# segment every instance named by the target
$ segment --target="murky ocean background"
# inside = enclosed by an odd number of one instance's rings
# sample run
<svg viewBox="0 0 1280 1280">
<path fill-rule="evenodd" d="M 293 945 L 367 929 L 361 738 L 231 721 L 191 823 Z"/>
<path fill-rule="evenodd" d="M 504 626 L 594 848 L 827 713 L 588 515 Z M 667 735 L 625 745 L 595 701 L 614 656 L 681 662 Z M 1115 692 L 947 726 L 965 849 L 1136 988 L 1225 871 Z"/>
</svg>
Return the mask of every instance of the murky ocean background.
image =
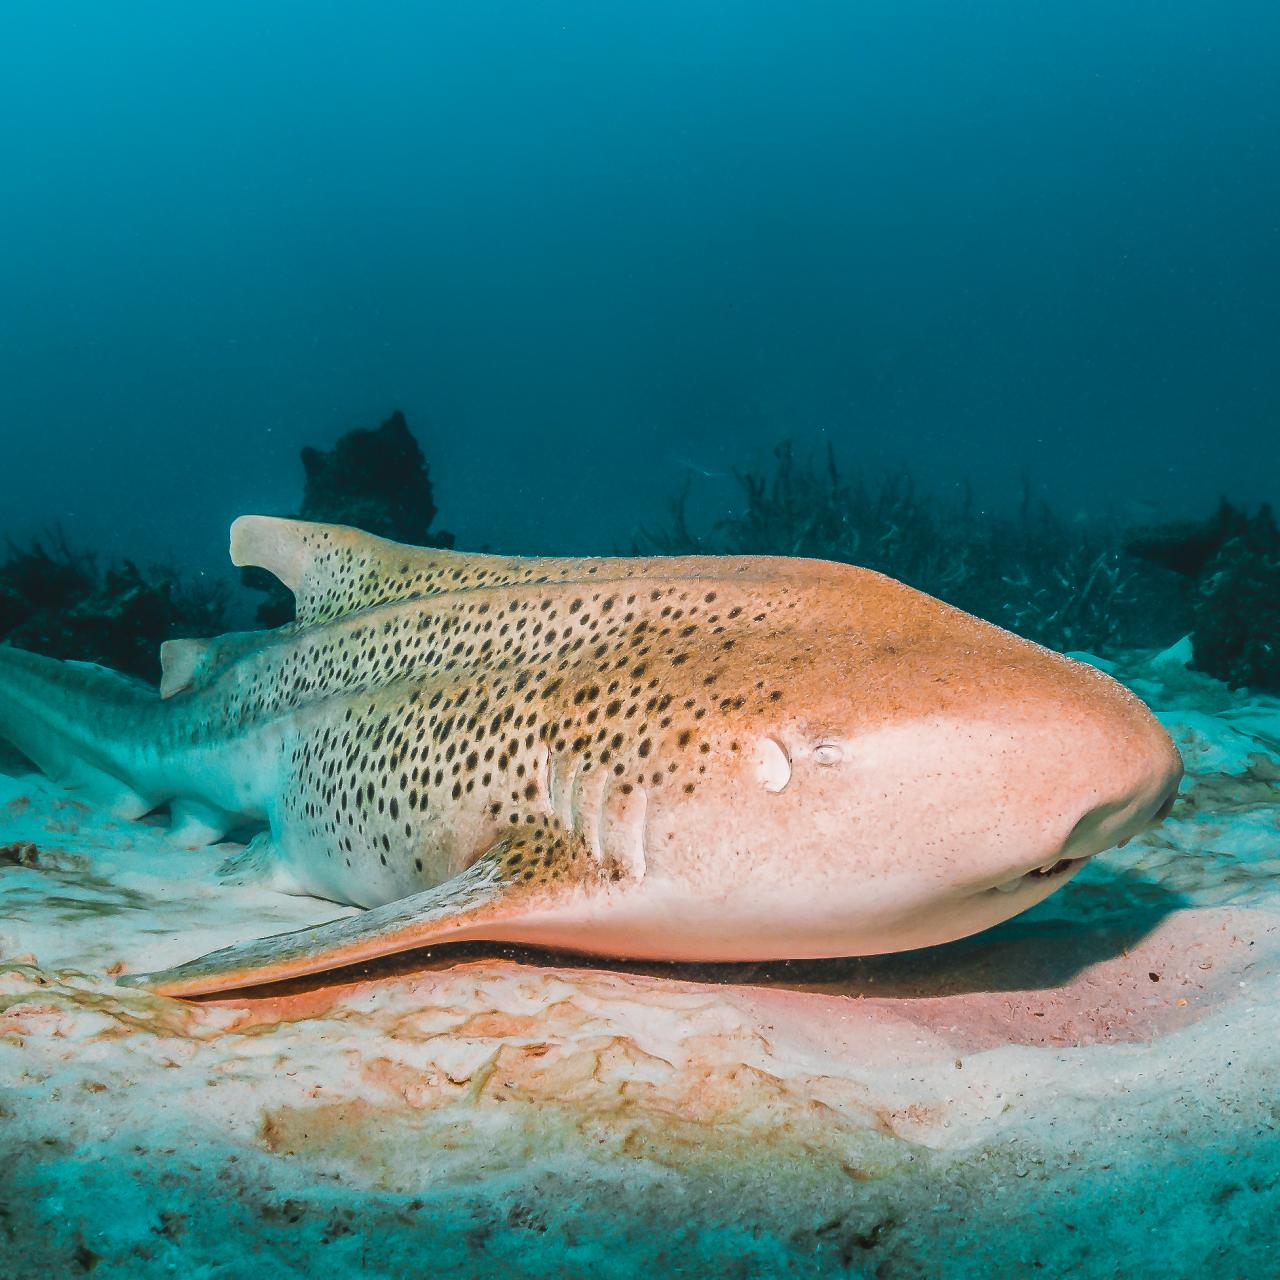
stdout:
<svg viewBox="0 0 1280 1280">
<path fill-rule="evenodd" d="M 68 800 L 15 757 L 0 760 L 0 1275 L 636 1275 L 1249 1275 L 1270 1274 L 1280 1239 L 1276 1045 L 1280 886 L 1280 534 L 1267 504 L 1280 499 L 1280 7 L 1266 3 L 831 3 L 98 5 L 13 2 L 0 11 L 0 535 L 0 641 L 156 678 L 161 640 L 286 621 L 288 596 L 226 564 L 226 526 L 246 511 L 346 522 L 408 542 L 530 555 L 727 552 L 817 556 L 873 567 L 1122 678 L 1157 710 L 1183 750 L 1189 777 L 1172 820 L 1000 930 L 913 957 L 671 972 L 487 949 L 430 957 L 344 985 L 190 1008 L 112 987 L 110 972 L 329 917 L 332 904 L 215 887 L 216 852 L 175 854 L 160 824 L 120 824 Z"/>
<path fill-rule="evenodd" d="M 222 569 L 222 536 L 230 517 L 295 501 L 298 449 L 403 409 L 439 475 L 442 520 L 465 544 L 527 553 L 614 548 L 692 474 L 710 513 L 733 498 L 721 479 L 790 438 L 808 448 L 831 440 L 848 466 L 909 470 L 943 492 L 969 480 L 983 503 L 1013 504 L 1023 474 L 1067 515 L 1136 501 L 1161 514 L 1200 516 L 1223 492 L 1246 504 L 1275 498 L 1277 393 L 1274 329 L 1280 160 L 1275 81 L 1280 18 L 1272 4 L 982 4 L 923 3 L 379 6 L 376 15 L 337 5 L 182 6 L 6 5 L 0 42 L 5 190 L 0 286 L 0 464 L 10 531 L 26 536 L 56 517 L 95 548 Z"/>
</svg>

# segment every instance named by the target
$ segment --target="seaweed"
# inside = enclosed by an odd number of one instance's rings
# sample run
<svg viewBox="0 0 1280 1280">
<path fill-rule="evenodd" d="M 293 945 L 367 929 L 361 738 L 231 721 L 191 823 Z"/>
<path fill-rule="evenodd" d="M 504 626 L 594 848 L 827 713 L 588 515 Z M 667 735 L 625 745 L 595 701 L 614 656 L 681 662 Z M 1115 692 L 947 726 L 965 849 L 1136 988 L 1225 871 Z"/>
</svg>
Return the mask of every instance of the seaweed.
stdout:
<svg viewBox="0 0 1280 1280">
<path fill-rule="evenodd" d="M 772 472 L 734 471 L 745 505 L 716 519 L 706 535 L 691 532 L 687 511 L 690 483 L 668 505 L 669 525 L 656 531 L 641 529 L 635 549 L 662 554 L 747 554 L 803 556 L 855 563 L 896 576 L 939 593 L 964 581 L 971 575 L 972 538 L 958 540 L 947 536 L 957 523 L 974 524 L 975 516 L 968 496 L 960 508 L 947 509 L 921 499 L 909 474 L 896 472 L 873 489 L 860 480 L 851 483 L 842 476 L 833 451 L 828 445 L 822 469 L 797 461 L 790 442 L 775 447 Z"/>
<path fill-rule="evenodd" d="M 0 567 L 0 640 L 50 656 L 92 661 L 154 681 L 159 676 L 159 645 L 164 640 L 183 636 L 215 633 L 224 629 L 227 598 L 222 584 L 208 585 L 201 579 L 186 578 L 171 566 L 155 566 L 143 571 L 132 560 L 122 560 L 100 570 L 95 555 L 73 548 L 60 528 L 22 547 L 10 541 L 8 558 Z"/>
<path fill-rule="evenodd" d="M 1138 530 L 1128 543 L 1130 551 L 1141 558 L 1169 566 L 1189 580 L 1193 594 L 1192 666 L 1226 682 L 1232 688 L 1245 687 L 1280 692 L 1280 534 L 1271 507 L 1264 503 L 1253 516 L 1223 498 L 1213 516 L 1201 523 L 1181 522 Z"/>
<path fill-rule="evenodd" d="M 1195 604 L 1195 627 L 1192 634 L 1193 667 L 1225 681 L 1232 688 L 1246 687 L 1275 692 L 1280 691 L 1280 549 L 1265 554 L 1251 550 L 1243 540 L 1232 540 L 1216 556 L 1200 585 Z"/>
<path fill-rule="evenodd" d="M 330 451 L 307 446 L 300 451 L 304 475 L 303 501 L 294 518 L 352 526 L 399 542 L 432 547 L 453 547 L 454 535 L 431 528 L 437 514 L 428 464 L 401 411 L 396 410 L 375 429 L 357 428 L 345 433 Z M 293 597 L 275 578 L 259 569 L 245 569 L 242 574 L 244 584 L 266 595 L 256 611 L 257 620 L 267 626 L 278 626 L 293 618 Z"/>
<path fill-rule="evenodd" d="M 0 641 L 56 657 L 92 661 L 155 681 L 159 674 L 159 645 L 166 639 L 214 634 L 225 630 L 228 596 L 222 584 L 208 585 L 202 577 L 187 577 L 171 566 L 140 567 L 128 559 L 101 568 L 94 554 L 74 548 L 59 527 L 21 547 L 9 541 L 7 560 L 0 565 Z M 330 451 L 307 447 L 302 452 L 304 492 L 300 518 L 352 525 L 399 541 L 445 547 L 454 545 L 451 533 L 431 530 L 436 514 L 428 465 L 402 414 L 396 411 L 376 429 L 359 429 L 346 433 Z M 266 593 L 256 612 L 259 622 L 272 627 L 293 617 L 292 595 L 273 577 L 258 569 L 245 570 L 244 581 Z"/>
<path fill-rule="evenodd" d="M 640 530 L 634 549 L 665 554 L 702 553 L 800 555 L 851 563 L 879 571 L 1059 650 L 1108 650 L 1127 644 L 1165 643 L 1183 633 L 1190 617 L 1186 593 L 1170 571 L 1126 554 L 1122 527 L 1110 519 L 1064 522 L 1034 494 L 1025 479 L 1020 502 L 1012 515 L 999 515 L 977 504 L 969 485 L 948 501 L 921 492 L 909 474 L 900 471 L 876 483 L 844 477 L 829 444 L 821 466 L 798 461 L 789 441 L 776 446 L 771 470 L 735 472 L 743 506 L 714 520 L 706 534 L 693 533 L 688 515 L 689 485 L 668 506 L 668 523 L 657 530 Z"/>
<path fill-rule="evenodd" d="M 1256 516 L 1252 517 L 1223 497 L 1214 515 L 1205 521 L 1181 521 L 1137 528 L 1129 532 L 1125 540 L 1125 550 L 1134 556 L 1166 567 L 1190 579 L 1200 580 L 1227 543 L 1240 540 L 1252 551 L 1265 553 L 1275 545 L 1275 527 L 1269 506 L 1264 505 Z"/>
</svg>

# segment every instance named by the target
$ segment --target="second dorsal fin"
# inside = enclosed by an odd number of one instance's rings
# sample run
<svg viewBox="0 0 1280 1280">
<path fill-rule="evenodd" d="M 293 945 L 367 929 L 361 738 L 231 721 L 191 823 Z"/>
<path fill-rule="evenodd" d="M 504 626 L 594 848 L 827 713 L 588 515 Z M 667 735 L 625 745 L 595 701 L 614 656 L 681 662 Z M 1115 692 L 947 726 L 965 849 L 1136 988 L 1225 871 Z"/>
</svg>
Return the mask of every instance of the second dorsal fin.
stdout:
<svg viewBox="0 0 1280 1280">
<path fill-rule="evenodd" d="M 210 641 L 199 639 L 176 639 L 163 642 L 160 648 L 161 674 L 160 685 L 160 695 L 164 700 L 192 686 L 197 679 L 210 645 Z"/>
<path fill-rule="evenodd" d="M 240 658 L 271 643 L 277 633 L 269 631 L 227 633 L 208 639 L 176 639 L 163 642 L 160 647 L 161 676 L 159 693 L 162 699 L 167 699 L 186 690 L 203 688 Z"/>
</svg>

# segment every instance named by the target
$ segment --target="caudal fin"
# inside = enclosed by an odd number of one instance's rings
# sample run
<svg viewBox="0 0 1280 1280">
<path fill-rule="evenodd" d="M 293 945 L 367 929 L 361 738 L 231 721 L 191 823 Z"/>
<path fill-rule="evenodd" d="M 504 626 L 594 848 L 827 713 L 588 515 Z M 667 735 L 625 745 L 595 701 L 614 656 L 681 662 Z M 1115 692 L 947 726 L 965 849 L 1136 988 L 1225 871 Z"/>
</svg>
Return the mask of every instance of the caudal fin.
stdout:
<svg viewBox="0 0 1280 1280">
<path fill-rule="evenodd" d="M 158 749 L 156 734 L 160 702 L 157 690 L 141 681 L 90 663 L 60 661 L 4 645 L 0 650 L 0 734 L 52 778 L 84 800 L 107 807 L 118 817 L 139 817 L 167 797 L 154 794 L 154 767 Z"/>
</svg>

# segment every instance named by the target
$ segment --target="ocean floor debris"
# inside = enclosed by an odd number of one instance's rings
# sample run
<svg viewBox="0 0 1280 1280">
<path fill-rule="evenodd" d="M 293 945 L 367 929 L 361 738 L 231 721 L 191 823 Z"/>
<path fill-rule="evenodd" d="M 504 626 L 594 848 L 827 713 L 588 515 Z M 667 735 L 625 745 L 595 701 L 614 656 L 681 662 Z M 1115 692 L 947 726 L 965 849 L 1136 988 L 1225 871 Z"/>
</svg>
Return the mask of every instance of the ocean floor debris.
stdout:
<svg viewBox="0 0 1280 1280">
<path fill-rule="evenodd" d="M 328 902 L 218 884 L 214 871 L 229 849 L 177 850 L 162 821 L 112 822 L 10 759 L 0 774 L 0 1270 L 5 1276 L 231 1274 L 251 1255 L 255 1277 L 374 1275 L 626 1277 L 642 1269 L 685 1277 L 1263 1274 L 1273 1265 L 1280 1200 L 1280 700 L 1245 696 L 1186 666 L 1187 645 L 1158 656 L 1118 655 L 1113 669 L 1159 710 L 1189 768 L 1178 805 L 1165 825 L 1102 857 L 1041 906 L 986 934 L 928 951 L 866 959 L 731 966 L 618 964 L 472 943 L 239 995 L 189 1004 L 115 986 L 112 975 L 347 913 Z"/>
</svg>

